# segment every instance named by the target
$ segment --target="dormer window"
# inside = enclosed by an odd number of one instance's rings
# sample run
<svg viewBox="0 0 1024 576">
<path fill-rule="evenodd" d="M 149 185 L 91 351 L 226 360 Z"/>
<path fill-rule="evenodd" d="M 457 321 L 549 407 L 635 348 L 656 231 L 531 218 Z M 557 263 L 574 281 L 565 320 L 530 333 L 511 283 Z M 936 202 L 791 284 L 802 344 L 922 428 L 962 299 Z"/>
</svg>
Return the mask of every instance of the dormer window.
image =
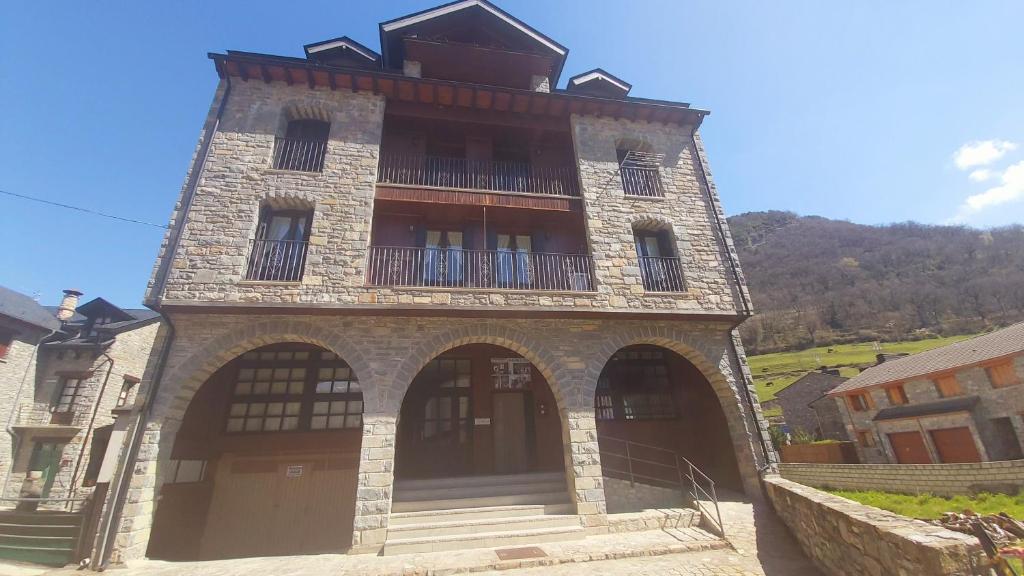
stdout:
<svg viewBox="0 0 1024 576">
<path fill-rule="evenodd" d="M 275 169 L 310 172 L 321 172 L 323 168 L 326 149 L 330 128 L 329 122 L 313 119 L 296 119 L 288 122 L 285 137 L 278 137 L 275 141 L 273 165 Z"/>
</svg>

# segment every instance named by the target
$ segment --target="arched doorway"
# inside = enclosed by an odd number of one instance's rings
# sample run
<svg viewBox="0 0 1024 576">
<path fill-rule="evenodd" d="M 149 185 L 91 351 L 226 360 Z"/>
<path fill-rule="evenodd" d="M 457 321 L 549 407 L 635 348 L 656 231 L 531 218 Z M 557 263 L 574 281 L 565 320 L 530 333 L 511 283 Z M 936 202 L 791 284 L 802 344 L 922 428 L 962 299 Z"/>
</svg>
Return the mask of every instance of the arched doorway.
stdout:
<svg viewBox="0 0 1024 576">
<path fill-rule="evenodd" d="M 522 474 L 534 472 L 564 472 L 561 423 L 555 399 L 545 378 L 530 361 L 504 347 L 487 344 L 469 344 L 452 349 L 431 360 L 415 377 L 404 398 L 399 419 L 396 456 L 396 478 L 401 479 L 417 479 L 442 477 Z"/>
<path fill-rule="evenodd" d="M 633 511 L 641 508 L 675 506 L 679 499 L 679 473 L 675 468 L 677 455 L 691 462 L 720 486 L 742 491 L 739 469 L 725 413 L 711 384 L 696 366 L 672 350 L 653 345 L 635 345 L 620 349 L 609 359 L 600 375 L 595 395 L 595 413 L 603 472 L 606 479 L 606 501 L 610 513 Z M 619 483 L 631 480 L 652 488 L 643 490 L 619 490 Z"/>
<path fill-rule="evenodd" d="M 325 348 L 307 344 L 282 343 L 251 350 L 230 361 L 211 376 L 192 399 L 176 434 L 169 461 L 161 464 L 162 485 L 147 556 L 171 560 L 210 559 L 345 551 L 351 544 L 362 425 L 363 402 L 358 377 L 344 360 Z"/>
</svg>

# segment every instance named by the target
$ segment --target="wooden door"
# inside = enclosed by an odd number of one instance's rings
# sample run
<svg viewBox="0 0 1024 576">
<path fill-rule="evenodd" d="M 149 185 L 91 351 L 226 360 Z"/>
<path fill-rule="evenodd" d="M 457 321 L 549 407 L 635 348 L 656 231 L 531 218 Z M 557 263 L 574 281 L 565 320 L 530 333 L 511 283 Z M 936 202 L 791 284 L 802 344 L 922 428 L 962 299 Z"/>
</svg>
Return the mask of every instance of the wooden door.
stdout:
<svg viewBox="0 0 1024 576">
<path fill-rule="evenodd" d="M 350 546 L 355 502 L 357 456 L 350 454 L 332 453 L 323 454 L 282 455 L 262 457 L 226 454 L 218 464 L 210 506 L 200 547 L 200 559 L 211 559 L 335 552 L 343 552 Z"/>
<path fill-rule="evenodd" d="M 970 430 L 966 426 L 954 428 L 931 430 L 930 433 L 941 463 L 955 463 L 980 462 L 981 458 Z"/>
<path fill-rule="evenodd" d="M 494 443 L 495 472 L 499 474 L 513 474 L 526 472 L 528 467 L 528 457 L 526 439 L 525 394 L 516 392 L 510 393 L 493 393 L 493 410 L 492 423 Z"/>
<path fill-rule="evenodd" d="M 905 464 L 924 464 L 933 463 L 925 445 L 922 435 L 918 432 L 899 432 L 897 433 L 890 433 L 887 435 L 898 463 Z"/>
</svg>

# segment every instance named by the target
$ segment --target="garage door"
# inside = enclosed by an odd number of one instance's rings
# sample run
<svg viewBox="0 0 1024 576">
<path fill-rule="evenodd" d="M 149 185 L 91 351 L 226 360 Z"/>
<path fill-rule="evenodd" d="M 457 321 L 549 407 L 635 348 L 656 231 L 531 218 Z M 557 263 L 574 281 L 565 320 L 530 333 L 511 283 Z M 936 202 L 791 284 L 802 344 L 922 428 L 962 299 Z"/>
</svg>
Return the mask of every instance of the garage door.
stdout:
<svg viewBox="0 0 1024 576">
<path fill-rule="evenodd" d="M 966 426 L 954 428 L 931 430 L 930 434 L 942 463 L 949 463 L 981 462 L 981 458 L 970 430 Z"/>
<path fill-rule="evenodd" d="M 932 462 L 924 442 L 923 438 L 919 432 L 901 432 L 897 433 L 890 433 L 887 435 L 898 463 L 905 464 L 927 464 Z"/>
</svg>

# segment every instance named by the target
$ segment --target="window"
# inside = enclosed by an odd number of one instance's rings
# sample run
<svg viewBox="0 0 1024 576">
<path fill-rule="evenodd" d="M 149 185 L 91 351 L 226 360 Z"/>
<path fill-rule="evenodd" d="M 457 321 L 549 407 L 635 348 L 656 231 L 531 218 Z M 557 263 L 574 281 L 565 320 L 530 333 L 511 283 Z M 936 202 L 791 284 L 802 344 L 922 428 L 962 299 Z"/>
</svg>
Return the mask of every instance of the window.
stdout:
<svg viewBox="0 0 1024 576">
<path fill-rule="evenodd" d="M 326 149 L 330 128 L 330 123 L 318 120 L 301 119 L 290 121 L 287 126 L 286 135 L 275 139 L 273 165 L 275 169 L 312 172 L 321 172 L 323 168 Z"/>
<path fill-rule="evenodd" d="M 314 430 L 359 428 L 362 424 L 362 396 L 358 381 L 351 368 L 334 353 L 306 346 L 302 347 L 291 346 L 282 348 L 267 348 L 246 353 L 239 360 L 226 419 L 225 430 L 230 433 L 276 432 L 309 429 Z"/>
<path fill-rule="evenodd" d="M 532 237 L 527 235 L 503 234 L 499 233 L 496 238 L 497 242 L 497 283 L 501 286 L 528 287 L 531 282 L 531 263 L 530 254 L 532 250 Z"/>
<path fill-rule="evenodd" d="M 634 242 L 640 266 L 642 279 L 645 290 L 661 292 L 679 292 L 684 291 L 684 285 L 680 262 L 674 253 L 672 239 L 668 230 L 634 230 Z"/>
<path fill-rule="evenodd" d="M 629 149 L 620 149 L 616 151 L 623 188 L 625 195 L 647 197 L 663 197 L 664 193 L 660 177 L 659 169 L 662 158 L 656 154 Z"/>
<path fill-rule="evenodd" d="M 200 482 L 204 480 L 207 466 L 207 460 L 170 460 L 164 478 L 164 483 L 170 484 Z"/>
<path fill-rule="evenodd" d="M 13 341 L 14 333 L 8 330 L 0 328 L 0 360 L 3 360 L 7 355 Z"/>
<path fill-rule="evenodd" d="M 962 395 L 963 393 L 961 386 L 954 375 L 952 374 L 936 378 L 933 382 L 940 397 L 944 398 Z"/>
<path fill-rule="evenodd" d="M 885 387 L 886 394 L 891 405 L 901 405 L 908 404 L 909 401 L 903 385 L 897 385 L 893 386 Z"/>
<path fill-rule="evenodd" d="M 312 218 L 312 211 L 296 210 L 275 210 L 266 207 L 262 212 L 250 257 L 246 276 L 247 280 L 296 282 L 301 280 L 307 253 L 307 248 Z"/>
<path fill-rule="evenodd" d="M 870 430 L 860 430 L 856 431 L 858 444 L 863 448 L 869 448 L 875 446 L 875 441 L 874 436 Z"/>
<path fill-rule="evenodd" d="M 867 411 L 870 407 L 870 402 L 867 394 L 863 393 L 849 394 L 847 398 L 850 408 L 855 412 L 860 412 Z"/>
<path fill-rule="evenodd" d="M 60 391 L 52 411 L 55 413 L 67 413 L 72 412 L 76 401 L 81 393 L 84 382 L 83 379 L 76 377 L 63 377 L 61 382 Z"/>
<path fill-rule="evenodd" d="M 129 397 L 133 388 L 139 383 L 139 379 L 132 376 L 124 376 L 124 377 L 122 386 L 115 406 L 119 408 L 126 406 Z"/>
<path fill-rule="evenodd" d="M 470 359 L 460 358 L 436 358 L 423 368 L 417 378 L 423 378 L 428 385 L 422 414 L 417 433 L 421 439 L 445 439 L 457 445 L 465 445 L 472 441 L 471 384 L 472 367 Z"/>
<path fill-rule="evenodd" d="M 429 286 L 438 285 L 445 286 L 458 285 L 462 283 L 464 266 L 463 243 L 463 232 L 451 230 L 425 230 L 424 245 L 423 276 L 424 284 Z"/>
<path fill-rule="evenodd" d="M 1017 375 L 1014 369 L 1014 364 L 1012 360 L 1006 362 L 991 366 L 985 369 L 992 387 L 997 388 L 1021 384 L 1021 380 Z"/>
<path fill-rule="evenodd" d="M 595 417 L 601 420 L 647 420 L 676 418 L 678 414 L 667 361 L 663 351 L 656 348 L 639 346 L 625 349 L 614 355 L 599 379 L 595 401 Z"/>
</svg>

